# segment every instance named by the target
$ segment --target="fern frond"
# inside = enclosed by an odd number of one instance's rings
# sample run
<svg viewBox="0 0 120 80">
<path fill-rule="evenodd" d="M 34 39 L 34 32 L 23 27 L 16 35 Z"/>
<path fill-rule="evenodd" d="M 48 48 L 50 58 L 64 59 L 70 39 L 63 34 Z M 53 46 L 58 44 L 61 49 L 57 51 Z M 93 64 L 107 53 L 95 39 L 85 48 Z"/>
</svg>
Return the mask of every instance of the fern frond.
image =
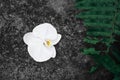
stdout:
<svg viewBox="0 0 120 80">
<path fill-rule="evenodd" d="M 95 31 L 97 32 L 93 31 L 95 32 L 87 32 L 87 35 L 90 36 L 94 36 L 94 37 L 98 36 L 107 37 L 111 36 L 111 33 L 109 32 L 104 32 L 100 31 L 102 32 Z"/>
<path fill-rule="evenodd" d="M 84 49 L 83 53 L 88 55 L 95 54 L 99 54 L 99 51 L 97 51 L 93 48 L 86 48 L 88 49 Z"/>
<path fill-rule="evenodd" d="M 115 57 L 120 61 L 120 55 L 118 51 L 119 50 L 113 49 L 110 51 L 111 49 L 110 49 L 113 43 L 116 41 L 114 37 L 117 35 L 118 36 L 120 36 L 120 5 L 120 0 L 77 0 L 77 2 L 76 6 L 79 10 L 80 8 L 82 12 L 75 17 L 83 19 L 84 23 L 84 25 L 87 29 L 86 36 L 86 38 L 84 38 L 84 42 L 89 44 L 90 46 L 90 43 L 92 47 L 86 47 L 83 51 L 84 54 L 87 54 L 92 56 L 95 60 L 97 62 L 102 65 L 107 69 L 113 73 L 116 74 L 120 74 L 120 65 L 117 65 L 114 61 L 109 55 L 109 52 L 111 52 L 112 52 Z M 107 47 L 106 50 L 102 51 L 95 48 L 94 45 L 100 46 L 96 44 L 99 43 L 103 43 Z M 100 53 L 103 53 L 104 51 L 105 55 L 100 55 Z"/>
<path fill-rule="evenodd" d="M 94 39 L 89 37 L 85 37 L 87 38 L 84 38 L 84 42 L 92 44 L 96 44 L 96 43 L 100 42 L 100 39 L 94 38 Z"/>
<path fill-rule="evenodd" d="M 98 62 L 102 65 L 107 69 L 113 73 L 115 74 L 119 74 L 120 72 L 120 65 L 116 65 L 116 64 L 109 55 L 92 55 L 92 56 L 95 60 L 96 61 Z"/>
<path fill-rule="evenodd" d="M 87 19 L 91 18 L 94 19 L 108 19 L 112 20 L 113 16 L 105 15 L 81 15 L 81 13 L 79 17 L 79 15 L 77 16 L 78 18 Z"/>
<path fill-rule="evenodd" d="M 76 3 L 76 7 L 80 8 L 78 7 L 88 6 L 92 7 L 92 6 L 96 7 L 94 6 L 102 7 L 100 6 L 104 7 L 103 6 L 105 7 L 107 4 L 107 8 L 109 6 L 110 7 L 114 5 L 115 1 L 116 0 L 91 0 L 93 1 L 87 0 L 78 0 L 80 1 Z"/>
<path fill-rule="evenodd" d="M 85 21 L 84 26 L 95 26 L 100 28 L 101 26 L 104 27 L 111 27 L 112 25 L 104 23 L 93 23 L 89 22 L 88 24 L 88 21 Z"/>
</svg>

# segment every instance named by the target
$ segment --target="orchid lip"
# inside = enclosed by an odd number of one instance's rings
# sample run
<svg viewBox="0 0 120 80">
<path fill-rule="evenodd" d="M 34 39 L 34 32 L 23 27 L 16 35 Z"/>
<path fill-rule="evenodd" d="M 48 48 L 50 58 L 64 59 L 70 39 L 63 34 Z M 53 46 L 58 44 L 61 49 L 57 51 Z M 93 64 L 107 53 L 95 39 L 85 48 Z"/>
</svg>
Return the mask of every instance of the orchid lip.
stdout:
<svg viewBox="0 0 120 80">
<path fill-rule="evenodd" d="M 50 47 L 52 45 L 52 41 L 50 40 L 45 40 L 44 44 L 46 47 Z"/>
</svg>

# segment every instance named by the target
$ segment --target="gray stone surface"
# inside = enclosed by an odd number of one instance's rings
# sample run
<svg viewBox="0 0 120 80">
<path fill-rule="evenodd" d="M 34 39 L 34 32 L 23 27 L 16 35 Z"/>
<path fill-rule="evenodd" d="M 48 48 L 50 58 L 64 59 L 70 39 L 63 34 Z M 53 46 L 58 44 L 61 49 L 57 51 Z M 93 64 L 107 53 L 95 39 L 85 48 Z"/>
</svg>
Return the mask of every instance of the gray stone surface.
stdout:
<svg viewBox="0 0 120 80">
<path fill-rule="evenodd" d="M 74 0 L 0 0 L 0 80 L 89 80 L 106 80 L 107 76 L 108 78 L 107 80 L 112 80 L 109 77 L 109 73 L 106 72 L 106 70 L 101 70 L 97 72 L 94 74 L 89 74 L 88 71 L 93 63 L 90 57 L 84 55 L 80 52 L 80 48 L 84 47 L 83 46 L 82 40 L 84 35 L 85 29 L 82 25 L 82 23 L 80 19 L 76 19 L 75 16 L 77 14 L 77 10 L 74 7 Z M 33 28 L 39 24 L 44 22 L 48 22 L 54 25 L 59 33 L 62 34 L 62 38 L 60 42 L 55 46 L 57 51 L 57 57 L 46 62 L 40 63 L 35 62 L 29 55 L 27 51 L 27 47 L 24 43 L 22 39 L 24 34 L 28 32 L 32 31 Z"/>
</svg>

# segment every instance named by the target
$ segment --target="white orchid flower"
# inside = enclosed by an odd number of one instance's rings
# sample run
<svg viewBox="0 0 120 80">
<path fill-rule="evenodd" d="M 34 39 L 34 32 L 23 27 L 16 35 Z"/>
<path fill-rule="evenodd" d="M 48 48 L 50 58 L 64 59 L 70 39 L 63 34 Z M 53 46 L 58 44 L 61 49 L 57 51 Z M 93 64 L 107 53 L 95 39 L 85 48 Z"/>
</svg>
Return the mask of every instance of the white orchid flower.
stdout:
<svg viewBox="0 0 120 80">
<path fill-rule="evenodd" d="M 23 38 L 24 42 L 28 45 L 28 51 L 30 55 L 35 61 L 39 62 L 43 62 L 49 60 L 51 58 L 55 58 L 56 54 L 56 51 L 54 45 L 55 45 L 60 41 L 61 37 L 61 35 L 59 34 L 57 34 L 57 32 L 55 28 L 53 27 L 54 26 L 48 23 L 44 23 L 42 24 L 41 24 L 35 27 L 32 32 L 29 32 L 25 34 Z"/>
</svg>

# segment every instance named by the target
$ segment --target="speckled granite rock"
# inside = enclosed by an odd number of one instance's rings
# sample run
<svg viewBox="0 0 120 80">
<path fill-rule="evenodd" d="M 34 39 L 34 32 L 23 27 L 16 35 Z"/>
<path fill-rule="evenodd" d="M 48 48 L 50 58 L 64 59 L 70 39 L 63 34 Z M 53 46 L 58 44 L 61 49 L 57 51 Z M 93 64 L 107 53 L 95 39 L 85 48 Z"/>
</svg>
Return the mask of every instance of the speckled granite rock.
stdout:
<svg viewBox="0 0 120 80">
<path fill-rule="evenodd" d="M 95 72 L 97 73 L 91 75 L 87 73 L 89 69 L 92 64 L 90 61 L 92 61 L 89 57 L 84 55 L 80 53 L 80 48 L 83 47 L 82 41 L 84 34 L 85 29 L 82 25 L 81 21 L 80 20 L 75 18 L 75 16 L 77 12 L 74 8 L 74 0 L 0 0 L 0 80 L 89 80 L 106 80 L 107 76 L 108 78 L 107 80 L 111 80 L 111 78 L 109 79 L 109 72 L 103 73 L 104 71 Z M 50 60 L 46 62 L 40 63 L 35 62 L 29 55 L 27 51 L 27 47 L 24 43 L 22 39 L 23 35 L 28 32 L 32 31 L 33 28 L 37 25 L 44 22 L 48 22 L 54 25 L 60 34 L 62 34 L 62 38 L 58 45 L 56 45 L 57 54 L 56 58 Z"/>
</svg>

